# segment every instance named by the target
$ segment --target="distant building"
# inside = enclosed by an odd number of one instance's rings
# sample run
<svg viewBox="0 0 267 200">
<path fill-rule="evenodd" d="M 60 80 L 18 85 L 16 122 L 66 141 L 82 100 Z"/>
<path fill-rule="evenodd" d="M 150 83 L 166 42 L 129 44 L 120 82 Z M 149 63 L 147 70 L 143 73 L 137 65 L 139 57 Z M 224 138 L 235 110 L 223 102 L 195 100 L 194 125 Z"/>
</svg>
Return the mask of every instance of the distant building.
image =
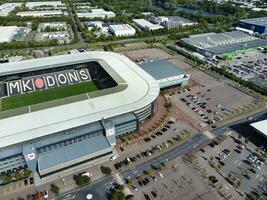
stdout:
<svg viewBox="0 0 267 200">
<path fill-rule="evenodd" d="M 164 28 L 163 26 L 156 24 L 154 24 L 144 19 L 133 19 L 133 22 L 141 29 L 145 31 L 152 31 Z"/>
<path fill-rule="evenodd" d="M 91 11 L 89 12 L 78 12 L 77 15 L 78 17 L 93 18 L 101 18 L 103 19 L 108 18 L 112 18 L 116 16 L 116 14 L 115 13 L 111 11 L 107 11 L 103 9 L 91 9 Z"/>
<path fill-rule="evenodd" d="M 267 40 L 258 38 L 247 34 L 240 31 L 231 31 L 233 32 L 215 33 L 208 33 L 202 34 L 192 35 L 187 38 L 182 39 L 182 42 L 194 49 L 201 54 L 207 57 L 217 57 L 215 56 L 223 57 L 228 53 L 232 53 L 238 50 L 243 50 L 251 48 L 255 48 L 267 46 Z"/>
<path fill-rule="evenodd" d="M 38 2 L 27 2 L 25 5 L 26 7 L 30 9 L 34 9 L 36 7 L 44 6 L 53 7 L 55 8 L 60 6 L 64 6 L 66 4 L 64 4 L 60 1 L 40 1 Z"/>
<path fill-rule="evenodd" d="M 133 27 L 128 24 L 123 23 L 121 22 L 109 23 L 105 23 L 101 21 L 92 21 L 84 23 L 85 27 L 89 30 L 91 30 L 95 27 L 98 28 L 100 33 L 104 34 L 108 34 L 110 33 L 115 35 L 116 36 L 129 36 L 134 35 L 136 31 L 135 30 Z"/>
<path fill-rule="evenodd" d="M 16 26 L 0 26 L 0 43 L 3 42 L 10 42 L 14 40 L 15 39 L 21 39 L 21 37 L 23 37 L 25 33 L 25 28 L 21 28 Z"/>
<path fill-rule="evenodd" d="M 267 17 L 264 17 L 260 18 L 255 18 L 240 20 L 238 21 L 237 26 L 241 28 L 255 32 L 261 34 L 267 34 Z"/>
<path fill-rule="evenodd" d="M 58 16 L 62 16 L 63 14 L 64 13 L 60 10 L 47 10 L 45 11 L 31 11 L 19 12 L 15 15 L 22 17 L 47 17 Z"/>
<path fill-rule="evenodd" d="M 193 22 L 192 21 L 182 17 L 176 16 L 160 16 L 158 17 L 150 17 L 150 21 L 155 24 L 159 24 L 163 26 L 168 29 L 177 28 L 175 27 L 184 26 L 191 26 L 196 24 L 197 23 Z"/>
<path fill-rule="evenodd" d="M 133 36 L 136 32 L 136 31 L 133 27 L 128 24 L 117 24 L 115 25 L 110 25 L 109 27 L 109 31 L 115 35 L 116 36 Z"/>
<path fill-rule="evenodd" d="M 55 39 L 61 44 L 70 43 L 71 40 L 68 31 L 60 31 L 56 32 L 41 32 L 36 34 L 35 39 L 35 40 L 40 41 L 50 40 Z"/>
<path fill-rule="evenodd" d="M 66 31 L 68 28 L 66 22 L 47 22 L 45 23 L 40 23 L 38 26 L 37 30 L 38 32 L 45 31 L 48 29 L 59 31 Z"/>
<path fill-rule="evenodd" d="M 19 7 L 23 4 L 21 3 L 5 3 L 1 5 L 0 6 L 0 16 L 1 16 L 5 17 L 9 15 L 9 13 L 15 9 L 17 7 Z"/>
</svg>

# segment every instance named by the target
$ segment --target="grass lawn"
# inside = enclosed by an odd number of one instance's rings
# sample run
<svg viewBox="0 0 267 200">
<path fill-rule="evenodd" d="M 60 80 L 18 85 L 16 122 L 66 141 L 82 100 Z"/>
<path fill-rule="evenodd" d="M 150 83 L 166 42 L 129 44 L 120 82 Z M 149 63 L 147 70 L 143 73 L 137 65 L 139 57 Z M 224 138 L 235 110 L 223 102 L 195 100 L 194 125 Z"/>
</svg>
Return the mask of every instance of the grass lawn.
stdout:
<svg viewBox="0 0 267 200">
<path fill-rule="evenodd" d="M 89 93 L 98 90 L 97 86 L 92 81 L 88 82 L 89 81 L 81 83 L 72 85 L 70 85 L 57 88 L 49 89 L 21 95 L 8 97 L 1 100 L 1 107 L 0 107 L 2 111 L 22 107 L 28 106 L 53 100 L 81 94 L 85 93 Z"/>
</svg>

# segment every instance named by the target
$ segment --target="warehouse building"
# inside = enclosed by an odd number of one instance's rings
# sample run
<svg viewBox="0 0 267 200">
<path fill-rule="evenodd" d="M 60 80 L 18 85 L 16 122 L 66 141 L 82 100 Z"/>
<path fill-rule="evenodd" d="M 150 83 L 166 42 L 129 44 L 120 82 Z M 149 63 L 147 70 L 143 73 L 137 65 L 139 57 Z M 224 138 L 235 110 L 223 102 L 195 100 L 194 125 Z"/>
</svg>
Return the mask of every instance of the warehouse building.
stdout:
<svg viewBox="0 0 267 200">
<path fill-rule="evenodd" d="M 24 27 L 10 26 L 0 26 L 0 43 L 3 42 L 10 42 L 14 40 L 20 40 L 24 39 L 24 38 L 26 34 L 26 29 Z"/>
<path fill-rule="evenodd" d="M 266 39 L 262 39 L 246 34 L 240 31 L 231 31 L 233 32 L 215 33 L 208 33 L 202 34 L 192 35 L 187 38 L 182 39 L 182 42 L 190 48 L 207 57 L 214 57 L 218 56 L 224 58 L 225 54 L 237 51 L 238 50 L 243 50 L 251 48 L 255 48 L 267 46 L 267 41 Z"/>
<path fill-rule="evenodd" d="M 28 8 L 32 10 L 38 7 L 53 7 L 55 10 L 55 8 L 65 6 L 65 4 L 64 4 L 60 1 L 38 1 L 36 2 L 28 2 L 24 5 Z"/>
<path fill-rule="evenodd" d="M 71 42 L 71 39 L 69 34 L 68 31 L 57 31 L 55 32 L 42 32 L 36 33 L 35 38 L 36 41 L 40 41 L 53 40 L 53 39 L 57 40 L 59 44 L 67 44 Z"/>
<path fill-rule="evenodd" d="M 167 29 L 178 28 L 176 27 L 183 26 L 191 26 L 196 24 L 198 23 L 192 22 L 192 21 L 182 17 L 176 16 L 160 16 L 156 17 L 154 16 L 149 18 L 149 21 L 155 24 L 159 24 L 163 26 Z"/>
<path fill-rule="evenodd" d="M 19 7 L 23 4 L 21 3 L 5 3 L 1 5 L 0 6 L 0 16 L 4 17 L 8 16 L 10 12 L 14 10 L 16 7 Z"/>
<path fill-rule="evenodd" d="M 103 9 L 91 9 L 90 12 L 77 12 L 77 16 L 79 17 L 90 18 L 101 18 L 103 19 L 108 18 L 112 18 L 116 16 L 116 14 L 115 13 L 111 11 L 107 11 Z"/>
<path fill-rule="evenodd" d="M 238 21 L 237 26 L 238 27 L 251 31 L 253 31 L 255 33 L 263 34 L 267 34 L 267 17 L 263 17 L 259 18 L 255 18 L 240 20 Z"/>
<path fill-rule="evenodd" d="M 164 28 L 164 27 L 158 24 L 154 24 L 144 19 L 133 19 L 133 23 L 134 23 L 141 29 L 145 31 L 152 31 Z"/>
<path fill-rule="evenodd" d="M 38 26 L 37 30 L 38 32 L 42 32 L 48 30 L 62 31 L 66 31 L 68 29 L 67 24 L 66 22 L 48 22 L 44 23 L 40 23 Z"/>
<path fill-rule="evenodd" d="M 109 31 L 113 34 L 118 37 L 123 36 L 131 36 L 135 35 L 136 31 L 133 27 L 128 24 L 113 24 L 115 25 L 110 25 L 109 27 Z"/>
<path fill-rule="evenodd" d="M 22 17 L 51 17 L 62 16 L 64 13 L 60 10 L 47 10 L 45 11 L 31 11 L 19 12 L 15 15 Z"/>
</svg>

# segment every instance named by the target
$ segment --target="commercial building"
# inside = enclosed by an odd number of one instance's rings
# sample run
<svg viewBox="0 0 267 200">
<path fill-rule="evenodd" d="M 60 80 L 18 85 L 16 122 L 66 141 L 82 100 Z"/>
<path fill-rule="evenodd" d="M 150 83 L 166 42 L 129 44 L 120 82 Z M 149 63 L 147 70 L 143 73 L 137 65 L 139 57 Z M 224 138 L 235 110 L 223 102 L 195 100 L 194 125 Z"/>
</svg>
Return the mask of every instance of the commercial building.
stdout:
<svg viewBox="0 0 267 200">
<path fill-rule="evenodd" d="M 164 28 L 163 26 L 156 24 L 154 24 L 144 19 L 133 19 L 133 22 L 141 29 L 145 31 L 152 31 Z"/>
<path fill-rule="evenodd" d="M 217 57 L 215 56 L 223 57 L 228 53 L 234 52 L 238 50 L 243 50 L 251 48 L 255 48 L 267 46 L 267 41 L 266 39 L 262 39 L 246 34 L 240 31 L 231 31 L 233 32 L 217 33 L 210 33 L 200 34 L 189 36 L 189 38 L 185 38 L 181 40 L 191 48 L 195 50 L 201 54 L 208 57 Z"/>
<path fill-rule="evenodd" d="M 116 36 L 131 36 L 135 35 L 136 31 L 133 27 L 128 24 L 117 24 L 113 25 L 110 25 L 109 27 L 109 31 Z"/>
<path fill-rule="evenodd" d="M 1 4 L 0 7 L 0 16 L 6 17 L 7 16 L 8 16 L 10 12 L 14 10 L 16 7 L 19 7 L 23 4 L 21 3 L 3 3 L 5 4 Z"/>
<path fill-rule="evenodd" d="M 252 31 L 256 33 L 263 34 L 267 34 L 267 17 L 262 17 L 260 18 L 255 18 L 240 20 L 238 21 L 237 26 L 244 29 Z"/>
<path fill-rule="evenodd" d="M 48 10 L 44 11 L 31 11 L 19 12 L 15 15 L 22 17 L 47 17 L 58 16 L 62 16 L 64 13 L 60 10 Z"/>
<path fill-rule="evenodd" d="M 267 138 L 267 119 L 260 121 L 250 124 L 256 131 L 266 138 Z"/>
<path fill-rule="evenodd" d="M 149 18 L 149 21 L 155 24 L 159 24 L 163 26 L 167 29 L 178 28 L 176 27 L 183 26 L 191 26 L 196 24 L 198 23 L 192 22 L 192 21 L 182 17 L 176 16 L 159 16 L 157 17 L 153 16 Z"/>
<path fill-rule="evenodd" d="M 103 9 L 92 9 L 88 12 L 77 12 L 77 16 L 79 17 L 90 18 L 101 18 L 103 19 L 108 18 L 112 18 L 116 16 L 116 14 L 115 13 L 111 11 L 107 11 Z"/>
<path fill-rule="evenodd" d="M 185 86 L 188 82 L 190 78 L 190 74 L 186 74 L 186 72 L 174 64 L 166 60 L 158 60 L 156 61 L 152 61 L 141 63 L 140 62 L 139 66 L 154 78 L 155 78 L 159 85 L 161 89 L 167 88 L 173 86 Z"/>
<path fill-rule="evenodd" d="M 16 40 L 20 40 L 23 39 L 26 33 L 26 29 L 22 27 L 12 26 L 0 26 L 0 43 L 3 42 L 10 42 L 16 39 Z"/>
<path fill-rule="evenodd" d="M 98 164 L 108 160 L 112 155 L 116 154 L 114 147 L 117 137 L 137 131 L 140 125 L 156 111 L 157 107 L 156 101 L 159 94 L 159 85 L 152 77 L 134 63 L 124 56 L 114 53 L 93 51 L 71 55 L 65 55 L 42 58 L 2 64 L 0 70 L 0 93 L 2 98 L 7 98 L 5 90 L 6 81 L 12 81 L 12 76 L 17 82 L 19 77 L 23 80 L 28 77 L 36 76 L 40 77 L 45 73 L 52 75 L 58 74 L 64 70 L 68 72 L 82 68 L 87 70 L 92 81 L 95 81 L 106 88 L 96 91 L 47 102 L 9 110 L 0 113 L 0 173 L 8 173 L 26 167 L 33 171 L 36 186 L 48 182 L 73 173 L 73 172 L 91 164 Z"/>
<path fill-rule="evenodd" d="M 55 8 L 65 6 L 65 4 L 64 4 L 60 1 L 40 1 L 36 2 L 28 2 L 24 5 L 28 8 L 32 10 L 39 7 L 51 7 Z"/>
<path fill-rule="evenodd" d="M 40 32 L 49 30 L 60 31 L 66 31 L 68 29 L 67 24 L 66 22 L 47 22 L 45 23 L 40 23 L 38 26 L 37 31 Z"/>
<path fill-rule="evenodd" d="M 96 27 L 98 28 L 98 32 L 102 34 L 113 34 L 116 36 L 130 36 L 134 35 L 136 31 L 135 30 L 133 27 L 128 24 L 127 24 L 120 22 L 107 22 L 107 23 L 100 21 L 91 21 L 89 22 L 85 22 L 84 25 L 88 30 L 92 30 L 95 26 Z"/>
<path fill-rule="evenodd" d="M 68 31 L 57 31 L 53 32 L 40 32 L 36 33 L 35 40 L 40 41 L 50 40 L 55 39 L 60 43 L 58 44 L 67 44 L 71 42 L 71 39 L 69 34 Z"/>
</svg>

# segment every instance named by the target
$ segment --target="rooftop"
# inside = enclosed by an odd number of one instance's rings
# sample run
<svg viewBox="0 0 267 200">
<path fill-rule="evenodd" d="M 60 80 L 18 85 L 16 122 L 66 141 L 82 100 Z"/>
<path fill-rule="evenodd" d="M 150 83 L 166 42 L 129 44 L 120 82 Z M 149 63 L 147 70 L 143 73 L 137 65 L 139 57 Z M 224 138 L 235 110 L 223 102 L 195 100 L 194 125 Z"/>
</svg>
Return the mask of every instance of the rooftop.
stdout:
<svg viewBox="0 0 267 200">
<path fill-rule="evenodd" d="M 0 43 L 3 42 L 10 42 L 14 37 L 17 34 L 18 28 L 17 26 L 0 26 Z"/>
<path fill-rule="evenodd" d="M 157 60 L 159 61 L 146 62 L 139 64 L 139 66 L 153 77 L 157 80 L 163 79 L 180 75 L 187 74 L 182 69 L 171 63 L 165 60 Z"/>
<path fill-rule="evenodd" d="M 238 21 L 248 23 L 256 25 L 263 26 L 267 27 L 267 17 L 263 17 L 259 18 L 253 18 L 240 20 Z"/>
<path fill-rule="evenodd" d="M 255 128 L 256 130 L 260 132 L 266 136 L 267 136 L 267 119 L 257 122 L 251 124 L 251 126 Z"/>
</svg>

